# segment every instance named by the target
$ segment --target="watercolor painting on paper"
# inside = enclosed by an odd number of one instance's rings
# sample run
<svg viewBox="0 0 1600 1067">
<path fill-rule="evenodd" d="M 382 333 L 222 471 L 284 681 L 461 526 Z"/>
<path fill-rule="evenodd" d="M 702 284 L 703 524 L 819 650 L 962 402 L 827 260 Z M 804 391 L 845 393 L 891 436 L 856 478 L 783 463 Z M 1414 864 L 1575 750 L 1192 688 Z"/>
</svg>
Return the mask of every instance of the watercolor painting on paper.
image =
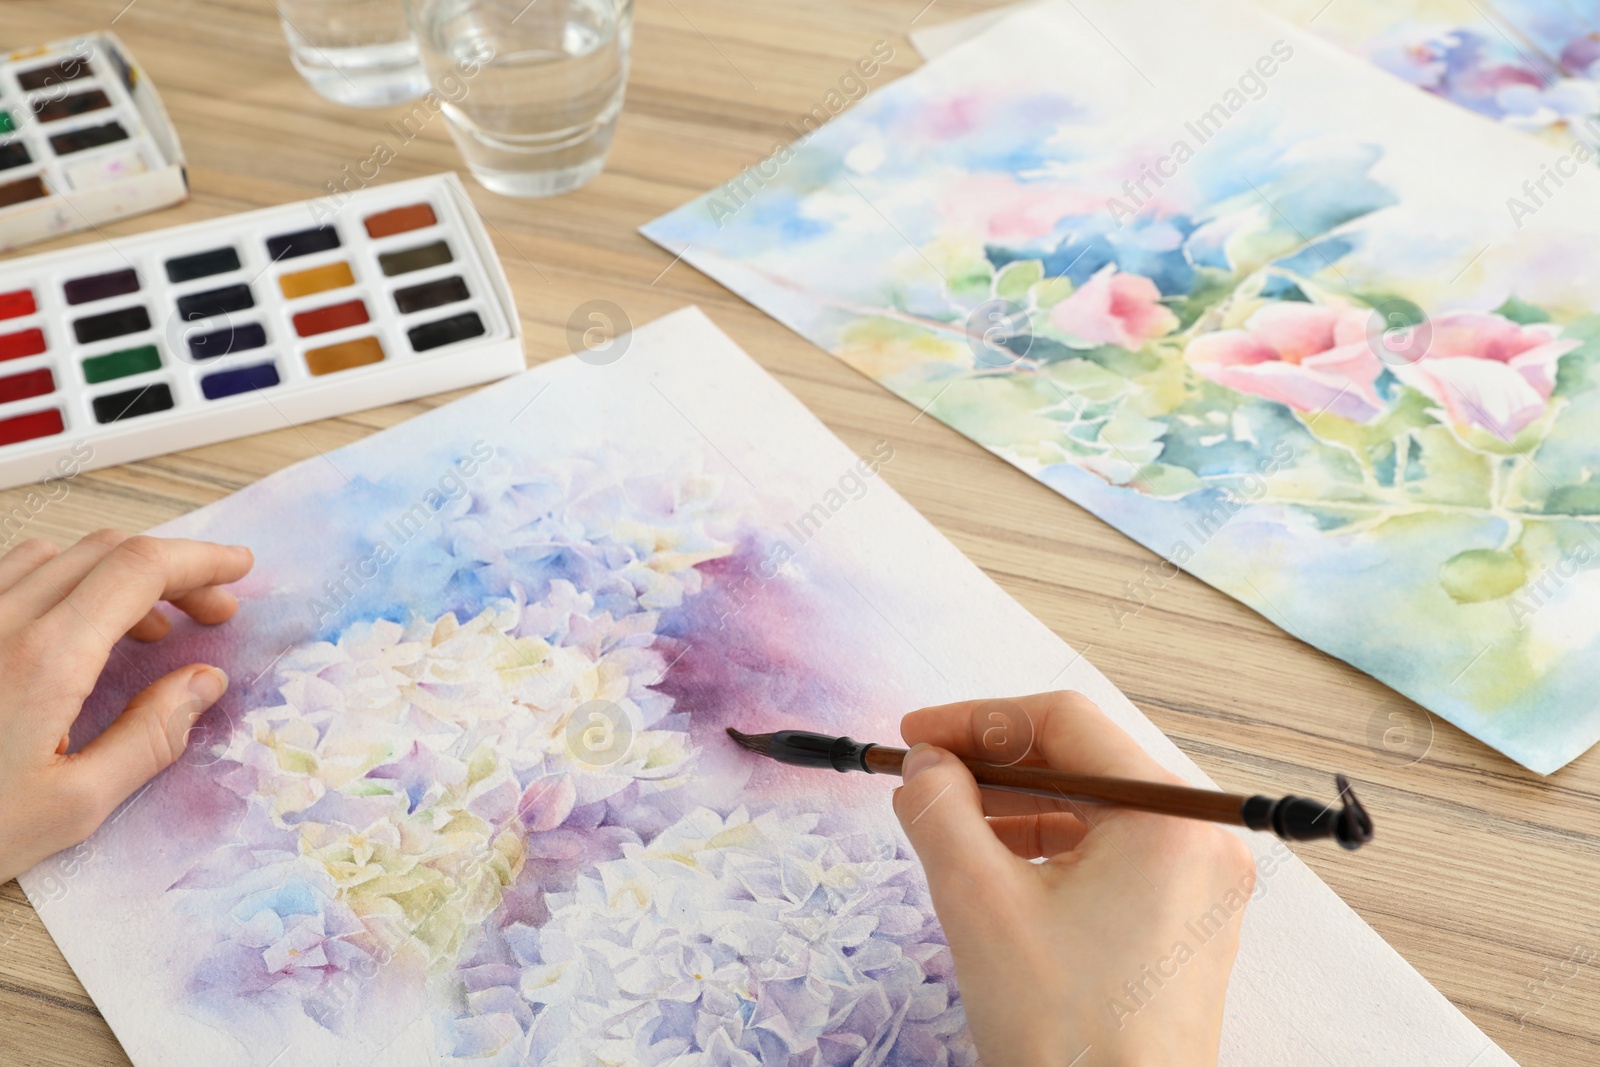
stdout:
<svg viewBox="0 0 1600 1067">
<path fill-rule="evenodd" d="M 256 546 L 239 618 L 216 630 L 183 629 L 163 644 L 114 661 L 89 711 L 102 719 L 164 659 L 223 663 L 235 679 L 231 695 L 199 724 L 186 756 L 89 841 L 23 878 L 27 888 L 137 1063 L 294 1064 L 971 1064 L 975 1059 L 923 879 L 874 782 L 822 779 L 736 753 L 723 726 L 763 727 L 776 715 L 842 730 L 847 709 L 902 706 L 884 664 L 908 655 L 917 675 L 932 672 L 890 629 L 860 634 L 851 569 L 812 544 L 818 519 L 754 491 L 684 424 L 675 448 L 628 416 L 632 446 L 606 441 L 605 424 L 538 405 L 540 381 L 515 382 L 516 423 L 543 422 L 538 454 L 519 449 L 519 426 L 466 402 L 254 486 L 180 523 L 183 534 Z M 857 506 L 894 450 L 885 443 L 828 473 L 841 508 Z M 855 725 L 893 736 L 897 717 L 854 714 Z"/>
<path fill-rule="evenodd" d="M 1024 12 L 869 98 L 801 145 L 645 228 L 645 233 L 922 410 L 938 417 L 1200 578 L 1242 600 L 1293 634 L 1367 671 L 1529 767 L 1552 772 L 1600 738 L 1600 354 L 1598 302 L 1575 281 L 1600 268 L 1581 200 L 1550 206 L 1525 230 L 1507 215 L 1503 199 L 1544 157 L 1537 144 L 1399 86 L 1243 7 L 1185 7 L 1192 26 L 1139 3 L 1048 6 Z M 1184 40 L 1229 20 L 1238 29 L 1199 59 L 1185 59 Z M 1112 50 L 1078 18 L 1145 50 Z M 1141 69 L 1160 70 L 1169 94 L 1144 84 Z"/>
<path fill-rule="evenodd" d="M 1591 146 L 1600 141 L 1600 5 L 1591 0 L 1354 0 L 1256 0 L 1261 6 L 1338 44 L 1406 82 L 1510 127 L 1547 135 L 1554 143 L 1571 145 L 1579 136 Z"/>
</svg>

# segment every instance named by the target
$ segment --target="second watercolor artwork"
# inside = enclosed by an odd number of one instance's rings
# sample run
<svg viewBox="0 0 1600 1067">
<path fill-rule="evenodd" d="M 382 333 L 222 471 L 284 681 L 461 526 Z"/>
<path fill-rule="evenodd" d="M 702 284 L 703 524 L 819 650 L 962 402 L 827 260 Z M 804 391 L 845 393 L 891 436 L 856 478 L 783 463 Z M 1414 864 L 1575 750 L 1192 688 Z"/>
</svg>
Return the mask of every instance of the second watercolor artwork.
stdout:
<svg viewBox="0 0 1600 1067">
<path fill-rule="evenodd" d="M 1410 84 L 1514 128 L 1545 135 L 1551 144 L 1571 146 L 1580 131 L 1591 145 L 1600 133 L 1600 4 L 1593 0 L 1338 0 L 1256 0 L 1261 6 L 1340 45 Z"/>
<path fill-rule="evenodd" d="M 1537 772 L 1555 771 L 1600 739 L 1600 362 L 1598 300 L 1585 280 L 1600 274 L 1600 224 L 1580 180 L 1529 217 L 1506 206 L 1550 154 L 1538 141 L 1416 91 L 1252 8 L 1225 3 L 1087 0 L 1030 8 L 872 95 L 807 139 L 644 229 L 648 235 L 900 396 L 956 428 L 1156 551 L 1169 578 L 1180 567 L 1246 603 L 1291 633 L 1365 670 Z"/>
</svg>

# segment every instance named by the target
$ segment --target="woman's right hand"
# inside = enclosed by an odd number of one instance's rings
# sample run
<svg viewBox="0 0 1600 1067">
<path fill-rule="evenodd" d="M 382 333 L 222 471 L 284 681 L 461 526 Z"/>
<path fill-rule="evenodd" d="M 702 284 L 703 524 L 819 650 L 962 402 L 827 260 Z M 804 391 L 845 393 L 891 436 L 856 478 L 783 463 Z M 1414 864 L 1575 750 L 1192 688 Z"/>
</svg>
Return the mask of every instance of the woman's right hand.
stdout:
<svg viewBox="0 0 1600 1067">
<path fill-rule="evenodd" d="M 1207 822 L 980 789 L 955 754 L 1000 763 L 1029 763 L 1078 772 L 1182 784 L 1080 693 L 1058 692 L 1004 700 L 971 701 L 923 709 L 903 718 L 902 735 L 911 748 L 894 808 L 926 871 L 934 905 L 947 936 L 972 1034 L 986 1067 L 1216 1064 L 1227 984 L 1237 950 L 1241 917 L 1256 880 L 1252 855 L 1240 836 Z"/>
</svg>

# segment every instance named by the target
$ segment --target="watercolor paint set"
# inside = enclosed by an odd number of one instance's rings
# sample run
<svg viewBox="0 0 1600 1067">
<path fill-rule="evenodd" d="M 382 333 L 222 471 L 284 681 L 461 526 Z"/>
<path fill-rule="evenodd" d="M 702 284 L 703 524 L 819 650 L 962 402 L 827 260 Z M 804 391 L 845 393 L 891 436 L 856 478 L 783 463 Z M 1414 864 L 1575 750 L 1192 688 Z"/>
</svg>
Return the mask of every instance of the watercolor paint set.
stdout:
<svg viewBox="0 0 1600 1067">
<path fill-rule="evenodd" d="M 155 90 L 114 34 L 100 33 L 10 54 L 0 61 L 0 252 L 181 202 L 188 195 L 183 158 L 174 129 Z"/>
<path fill-rule="evenodd" d="M 500 378 L 524 369 L 518 318 L 505 274 L 457 176 L 447 174 L 362 190 L 332 208 L 326 199 L 287 205 L 0 263 L 0 488 L 39 480 L 69 451 L 93 469 Z"/>
</svg>

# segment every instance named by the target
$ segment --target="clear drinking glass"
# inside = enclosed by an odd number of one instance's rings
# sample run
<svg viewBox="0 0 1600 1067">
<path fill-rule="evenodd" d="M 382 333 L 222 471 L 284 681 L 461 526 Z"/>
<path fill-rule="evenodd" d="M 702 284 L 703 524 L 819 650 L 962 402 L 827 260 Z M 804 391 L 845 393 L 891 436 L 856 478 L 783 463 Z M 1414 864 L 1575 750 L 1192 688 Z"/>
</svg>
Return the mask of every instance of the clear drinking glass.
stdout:
<svg viewBox="0 0 1600 1067">
<path fill-rule="evenodd" d="M 278 0 L 277 6 L 294 65 L 311 87 L 324 97 L 337 103 L 365 107 L 382 107 L 414 99 L 426 92 L 428 79 L 409 29 L 402 0 Z"/>
<path fill-rule="evenodd" d="M 632 35 L 632 0 L 405 0 L 434 92 L 440 97 L 453 136 L 472 174 L 491 191 L 514 196 L 546 196 L 566 192 L 587 182 L 603 168 L 624 97 Z"/>
</svg>

